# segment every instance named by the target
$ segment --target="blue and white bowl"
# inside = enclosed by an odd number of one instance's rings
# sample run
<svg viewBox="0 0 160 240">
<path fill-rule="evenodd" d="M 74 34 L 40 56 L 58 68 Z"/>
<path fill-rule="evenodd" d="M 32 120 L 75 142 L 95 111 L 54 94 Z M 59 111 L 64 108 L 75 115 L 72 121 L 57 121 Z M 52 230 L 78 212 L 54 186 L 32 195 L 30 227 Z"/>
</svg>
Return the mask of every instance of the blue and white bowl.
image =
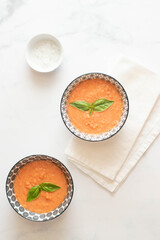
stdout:
<svg viewBox="0 0 160 240">
<path fill-rule="evenodd" d="M 62 214 L 68 207 L 71 201 L 73 196 L 74 188 L 72 177 L 68 169 L 58 160 L 52 157 L 44 155 L 33 155 L 26 157 L 16 163 L 10 171 L 7 178 L 6 183 L 6 194 L 9 202 L 13 209 L 21 216 L 26 219 L 37 222 L 42 222 L 54 219 Z M 24 166 L 29 163 L 33 161 L 40 161 L 38 160 L 43 160 L 52 162 L 53 163 L 62 170 L 66 178 L 67 184 L 67 192 L 66 196 L 64 200 L 57 208 L 52 211 L 45 213 L 40 213 L 32 212 L 24 208 L 17 200 L 14 191 L 14 181 L 19 170 Z"/>
<path fill-rule="evenodd" d="M 78 77 L 69 84 L 65 90 L 62 97 L 60 107 L 61 115 L 64 123 L 71 133 L 72 133 L 77 137 L 84 140 L 94 142 L 100 141 L 108 139 L 116 134 L 122 128 L 126 121 L 128 115 L 129 109 L 129 102 L 127 94 L 125 90 L 121 84 L 114 78 L 108 75 L 101 73 L 88 73 Z M 75 127 L 70 120 L 68 115 L 67 108 L 67 101 L 69 96 L 72 91 L 80 82 L 90 79 L 95 79 L 97 78 L 105 80 L 103 81 L 108 81 L 110 82 L 116 87 L 120 94 L 123 102 L 123 110 L 122 115 L 118 124 L 113 128 L 109 131 L 99 134 L 90 134 L 82 132 Z"/>
</svg>

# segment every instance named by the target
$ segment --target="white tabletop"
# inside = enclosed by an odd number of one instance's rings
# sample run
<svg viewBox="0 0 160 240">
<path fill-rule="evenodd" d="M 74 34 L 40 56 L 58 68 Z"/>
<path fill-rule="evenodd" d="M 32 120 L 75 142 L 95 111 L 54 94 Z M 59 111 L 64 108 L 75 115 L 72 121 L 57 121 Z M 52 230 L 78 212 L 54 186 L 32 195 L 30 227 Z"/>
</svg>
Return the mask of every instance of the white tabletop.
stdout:
<svg viewBox="0 0 160 240">
<path fill-rule="evenodd" d="M 53 239 L 60 240 L 118 240 L 153 240 L 160 240 L 160 185 L 160 163 L 159 159 L 160 153 L 160 138 L 156 139 L 124 183 L 116 193 L 112 194 L 100 186 L 67 161 L 64 151 L 72 135 L 66 128 L 61 119 L 59 107 L 62 94 L 68 83 L 81 74 L 95 71 L 110 74 L 114 63 L 122 56 L 126 56 L 160 74 L 160 33 L 159 28 L 160 16 L 159 12 L 160 6 L 160 1 L 156 0 L 120 0 L 70 0 L 66 1 L 54 0 L 0 0 L 0 112 L 0 154 L 1 158 L 0 179 L 0 214 L 0 239 L 7 240 L 49 240 Z M 71 204 L 64 214 L 52 221 L 43 223 L 34 223 L 22 218 L 10 207 L 5 194 L 5 183 L 7 175 L 10 169 L 17 161 L 26 156 L 39 153 L 45 154 L 55 157 L 64 163 L 69 169 L 73 177 L 75 186 L 74 196 Z M 29 68 L 24 57 L 25 47 L 30 38 L 39 33 L 50 33 L 58 37 L 64 47 L 64 57 L 62 65 L 56 70 L 48 74 L 37 73 Z"/>
</svg>

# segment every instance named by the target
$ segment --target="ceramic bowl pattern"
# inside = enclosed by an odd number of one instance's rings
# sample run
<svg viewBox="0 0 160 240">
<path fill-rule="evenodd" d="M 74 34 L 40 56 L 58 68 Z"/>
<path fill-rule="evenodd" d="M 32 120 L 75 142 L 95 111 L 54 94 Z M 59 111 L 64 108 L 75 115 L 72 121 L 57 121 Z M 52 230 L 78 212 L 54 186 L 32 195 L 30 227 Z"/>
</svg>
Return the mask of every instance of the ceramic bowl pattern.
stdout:
<svg viewBox="0 0 160 240">
<path fill-rule="evenodd" d="M 110 76 L 102 73 L 89 73 L 81 76 L 72 81 L 67 87 L 64 92 L 61 101 L 60 109 L 62 118 L 67 128 L 76 136 L 84 140 L 93 142 L 105 140 L 113 136 L 114 135 L 121 129 L 125 122 L 127 118 L 129 110 L 129 101 L 126 92 L 123 87 L 117 80 Z M 117 89 L 120 93 L 123 103 L 123 110 L 121 118 L 118 124 L 113 128 L 109 131 L 101 134 L 92 134 L 84 133 L 78 130 L 72 123 L 69 118 L 67 111 L 67 101 L 70 94 L 77 84 L 78 84 L 83 81 L 90 79 L 97 79 L 95 78 L 99 78 L 112 83 Z"/>
<path fill-rule="evenodd" d="M 66 167 L 58 160 L 49 156 L 43 155 L 33 155 L 25 158 L 16 163 L 11 170 L 7 178 L 6 185 L 6 192 L 8 200 L 11 205 L 16 212 L 21 216 L 29 220 L 35 221 L 38 222 L 42 222 L 54 219 L 63 213 L 68 207 L 71 201 L 73 196 L 74 188 L 72 177 L 70 173 Z M 64 174 L 66 178 L 68 187 L 67 188 L 67 194 L 63 202 L 55 209 L 54 210 L 47 213 L 39 213 L 31 212 L 20 205 L 15 196 L 14 189 L 14 182 L 17 172 L 18 174 L 19 169 L 23 167 L 25 165 L 33 161 L 37 161 L 38 160 L 46 160 L 52 162 L 58 166 L 62 171 Z"/>
</svg>

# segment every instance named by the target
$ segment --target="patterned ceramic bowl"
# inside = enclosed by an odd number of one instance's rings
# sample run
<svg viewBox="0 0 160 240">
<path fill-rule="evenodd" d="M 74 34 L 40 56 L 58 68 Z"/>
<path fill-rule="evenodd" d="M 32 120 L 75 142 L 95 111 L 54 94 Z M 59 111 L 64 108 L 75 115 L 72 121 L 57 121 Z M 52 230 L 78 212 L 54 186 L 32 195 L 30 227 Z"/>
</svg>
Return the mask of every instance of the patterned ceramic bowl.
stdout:
<svg viewBox="0 0 160 240">
<path fill-rule="evenodd" d="M 63 213 L 68 207 L 71 201 L 73 196 L 74 188 L 72 177 L 70 173 L 66 167 L 58 160 L 52 157 L 44 155 L 33 155 L 25 158 L 16 163 L 10 171 L 7 178 L 6 185 L 6 192 L 8 200 L 12 207 L 18 214 L 26 219 L 37 222 L 42 222 L 54 219 Z M 17 172 L 18 174 L 19 169 L 23 167 L 25 165 L 33 161 L 37 161 L 38 160 L 44 160 L 52 162 L 62 170 L 66 178 L 68 186 L 67 189 L 67 194 L 64 200 L 57 208 L 50 212 L 45 213 L 41 213 L 31 212 L 20 205 L 15 196 L 14 189 L 14 182 Z"/>
<path fill-rule="evenodd" d="M 81 76 L 72 81 L 67 87 L 64 92 L 61 101 L 60 109 L 61 111 L 61 115 L 65 125 L 70 131 L 72 133 L 76 136 L 84 140 L 93 142 L 100 141 L 108 139 L 114 135 L 121 129 L 125 122 L 127 118 L 129 110 L 129 103 L 127 94 L 123 87 L 117 80 L 110 76 L 105 74 L 99 73 L 89 73 Z M 110 131 L 99 134 L 90 134 L 79 131 L 72 123 L 69 118 L 67 111 L 67 101 L 69 96 L 72 91 L 76 86 L 78 84 L 83 81 L 90 79 L 94 79 L 99 78 L 105 80 L 103 81 L 108 81 L 112 83 L 116 87 L 120 94 L 122 98 L 123 104 L 123 110 L 121 118 L 118 124 L 113 128 Z"/>
</svg>

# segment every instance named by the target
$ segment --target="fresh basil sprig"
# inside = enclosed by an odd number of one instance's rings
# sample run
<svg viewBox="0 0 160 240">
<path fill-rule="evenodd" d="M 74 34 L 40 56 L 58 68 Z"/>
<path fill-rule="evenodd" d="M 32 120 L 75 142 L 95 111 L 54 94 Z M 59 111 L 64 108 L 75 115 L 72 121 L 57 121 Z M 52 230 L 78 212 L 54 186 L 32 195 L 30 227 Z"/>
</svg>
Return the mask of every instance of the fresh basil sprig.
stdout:
<svg viewBox="0 0 160 240">
<path fill-rule="evenodd" d="M 82 111 L 89 111 L 89 115 L 91 115 L 93 111 L 97 112 L 101 112 L 104 111 L 112 105 L 114 101 L 113 101 L 106 99 L 99 99 L 90 104 L 88 102 L 84 101 L 79 101 L 71 102 L 70 105 Z"/>
<path fill-rule="evenodd" d="M 40 194 L 41 191 L 50 192 L 56 191 L 56 190 L 60 189 L 60 187 L 51 183 L 44 182 L 46 183 L 42 183 L 39 185 L 33 186 L 28 192 L 27 196 L 27 200 L 25 201 L 29 202 L 38 198 Z"/>
</svg>

